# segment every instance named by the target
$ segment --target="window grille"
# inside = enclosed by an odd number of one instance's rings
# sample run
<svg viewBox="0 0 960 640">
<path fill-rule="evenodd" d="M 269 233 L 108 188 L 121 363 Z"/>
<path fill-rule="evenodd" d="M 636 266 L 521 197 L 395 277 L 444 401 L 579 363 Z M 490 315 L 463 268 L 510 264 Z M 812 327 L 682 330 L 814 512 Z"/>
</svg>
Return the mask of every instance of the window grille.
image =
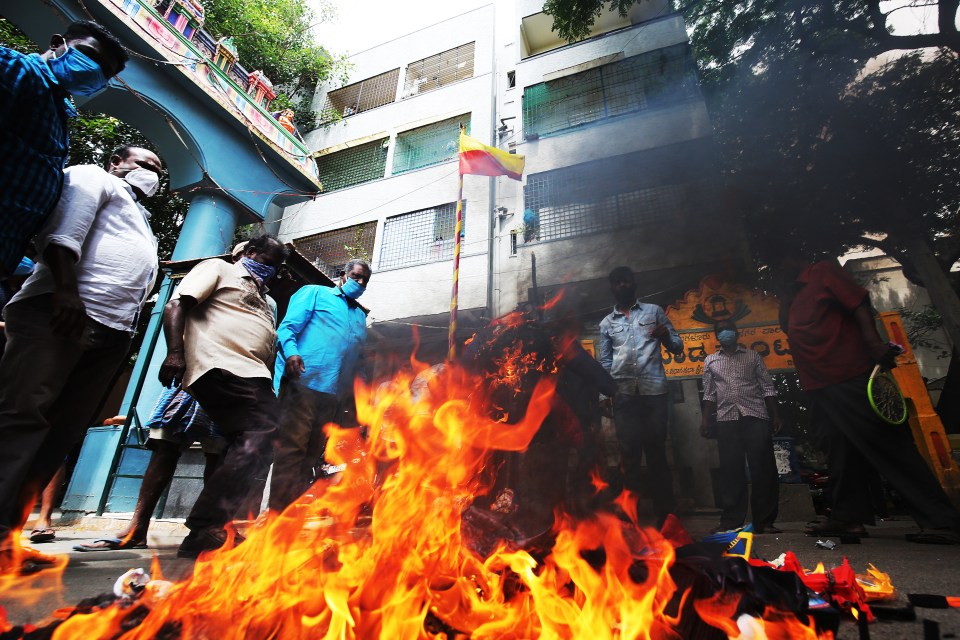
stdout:
<svg viewBox="0 0 960 640">
<path fill-rule="evenodd" d="M 411 63 L 407 67 L 402 98 L 407 98 L 436 89 L 457 81 L 472 77 L 474 68 L 474 43 L 472 42 Z"/>
<path fill-rule="evenodd" d="M 643 152 L 573 166 L 528 176 L 524 192 L 524 242 L 573 237 L 667 221 L 692 208 L 692 194 L 701 190 L 699 181 L 685 182 L 683 173 L 670 164 L 646 167 L 640 157 Z"/>
<path fill-rule="evenodd" d="M 327 192 L 382 178 L 384 176 L 389 138 L 385 138 L 316 157 L 316 161 L 319 178 L 324 189 Z"/>
<path fill-rule="evenodd" d="M 681 44 L 635 56 L 606 65 L 525 88 L 523 98 L 523 115 L 526 138 L 534 138 L 565 130 L 589 123 L 630 113 L 695 99 L 699 95 L 695 69 L 688 45 Z"/>
<path fill-rule="evenodd" d="M 397 174 L 445 162 L 456 158 L 458 154 L 459 124 L 463 123 L 468 135 L 470 131 L 470 114 L 466 114 L 397 134 L 395 146 L 392 173 Z"/>
<path fill-rule="evenodd" d="M 455 241 L 456 211 L 456 202 L 387 218 L 385 222 L 379 265 L 381 269 L 433 262 L 452 258 Z M 466 216 L 466 202 L 463 202 L 463 215 Z M 461 239 L 465 229 L 461 228 Z"/>
<path fill-rule="evenodd" d="M 332 121 L 339 117 L 346 117 L 384 105 L 395 101 L 399 72 L 399 68 L 326 93 L 325 105 L 321 112 L 321 121 L 325 123 Z"/>
<path fill-rule="evenodd" d="M 370 261 L 375 240 L 377 221 L 372 221 L 357 225 L 296 239 L 293 242 L 297 250 L 331 279 L 337 278 L 347 262 L 354 257 Z"/>
</svg>

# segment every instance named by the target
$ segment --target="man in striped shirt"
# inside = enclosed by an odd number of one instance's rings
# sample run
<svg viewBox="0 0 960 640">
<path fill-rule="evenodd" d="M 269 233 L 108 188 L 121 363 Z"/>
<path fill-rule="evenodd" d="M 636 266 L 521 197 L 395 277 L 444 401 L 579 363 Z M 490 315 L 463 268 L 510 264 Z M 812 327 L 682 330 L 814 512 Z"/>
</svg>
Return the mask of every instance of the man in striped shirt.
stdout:
<svg viewBox="0 0 960 640">
<path fill-rule="evenodd" d="M 781 427 L 776 391 L 760 354 L 739 344 L 736 324 L 729 320 L 721 320 L 715 324 L 715 334 L 721 346 L 717 352 L 708 356 L 704 362 L 703 379 L 704 399 L 700 435 L 710 436 L 710 416 L 716 411 L 716 427 L 720 464 L 720 494 L 722 511 L 719 532 L 743 527 L 747 511 L 748 498 L 747 481 L 744 465 L 745 456 L 749 466 L 752 491 L 750 503 L 755 533 L 780 533 L 773 524 L 778 514 L 779 482 L 771 438 Z"/>
</svg>

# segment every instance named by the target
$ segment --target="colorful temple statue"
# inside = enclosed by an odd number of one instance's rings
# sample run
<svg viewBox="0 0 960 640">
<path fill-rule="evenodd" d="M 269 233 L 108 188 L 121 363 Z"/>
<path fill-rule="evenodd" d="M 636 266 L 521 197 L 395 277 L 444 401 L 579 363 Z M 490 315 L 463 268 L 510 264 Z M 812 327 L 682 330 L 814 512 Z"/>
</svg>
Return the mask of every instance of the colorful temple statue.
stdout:
<svg viewBox="0 0 960 640">
<path fill-rule="evenodd" d="M 157 7 L 163 16 L 173 27 L 187 38 L 190 39 L 197 30 L 203 27 L 204 21 L 204 10 L 201 4 L 195 0 L 166 0 Z"/>
<path fill-rule="evenodd" d="M 266 110 L 269 108 L 269 104 L 277 95 L 270 80 L 266 77 L 262 71 L 258 70 L 249 74 L 247 80 L 248 84 L 247 88 L 247 92 L 253 99 L 257 103 Z"/>
<path fill-rule="evenodd" d="M 213 63 L 224 72 L 228 72 L 237 61 L 238 57 L 237 49 L 233 43 L 231 36 L 226 38 L 222 38 L 216 42 L 216 48 Z"/>
</svg>

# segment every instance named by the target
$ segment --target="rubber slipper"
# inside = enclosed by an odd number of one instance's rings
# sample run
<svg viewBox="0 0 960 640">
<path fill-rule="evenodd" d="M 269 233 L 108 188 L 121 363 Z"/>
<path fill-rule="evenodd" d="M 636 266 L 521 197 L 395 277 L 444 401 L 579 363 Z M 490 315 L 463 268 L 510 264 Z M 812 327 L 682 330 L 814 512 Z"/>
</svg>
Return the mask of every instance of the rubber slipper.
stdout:
<svg viewBox="0 0 960 640">
<path fill-rule="evenodd" d="M 116 538 L 110 538 L 108 539 L 100 539 L 90 543 L 77 544 L 72 548 L 76 551 L 83 552 L 103 551 L 112 550 L 141 549 L 147 548 L 146 540 L 138 539 L 134 539 L 128 540 L 125 544 L 122 539 Z"/>
<path fill-rule="evenodd" d="M 31 543 L 43 543 L 52 542 L 56 536 L 55 530 L 51 528 L 46 528 L 42 529 L 35 529 L 30 533 L 29 539 Z"/>
</svg>

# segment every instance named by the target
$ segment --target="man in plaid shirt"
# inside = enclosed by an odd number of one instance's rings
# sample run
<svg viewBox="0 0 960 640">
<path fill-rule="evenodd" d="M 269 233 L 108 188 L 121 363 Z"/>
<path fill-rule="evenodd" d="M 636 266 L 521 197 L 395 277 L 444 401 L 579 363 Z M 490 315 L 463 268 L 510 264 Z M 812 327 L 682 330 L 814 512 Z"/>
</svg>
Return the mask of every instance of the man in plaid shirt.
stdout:
<svg viewBox="0 0 960 640">
<path fill-rule="evenodd" d="M 718 532 L 742 527 L 747 512 L 748 494 L 744 457 L 749 465 L 752 494 L 750 503 L 755 533 L 780 533 L 773 524 L 778 514 L 779 482 L 771 438 L 781 427 L 776 391 L 760 354 L 739 344 L 736 324 L 729 320 L 721 320 L 715 324 L 715 334 L 722 348 L 705 359 L 703 374 L 704 400 L 700 435 L 710 437 L 710 416 L 716 411 L 716 437 L 718 442 L 720 465 L 720 494 L 722 513 Z"/>
</svg>

